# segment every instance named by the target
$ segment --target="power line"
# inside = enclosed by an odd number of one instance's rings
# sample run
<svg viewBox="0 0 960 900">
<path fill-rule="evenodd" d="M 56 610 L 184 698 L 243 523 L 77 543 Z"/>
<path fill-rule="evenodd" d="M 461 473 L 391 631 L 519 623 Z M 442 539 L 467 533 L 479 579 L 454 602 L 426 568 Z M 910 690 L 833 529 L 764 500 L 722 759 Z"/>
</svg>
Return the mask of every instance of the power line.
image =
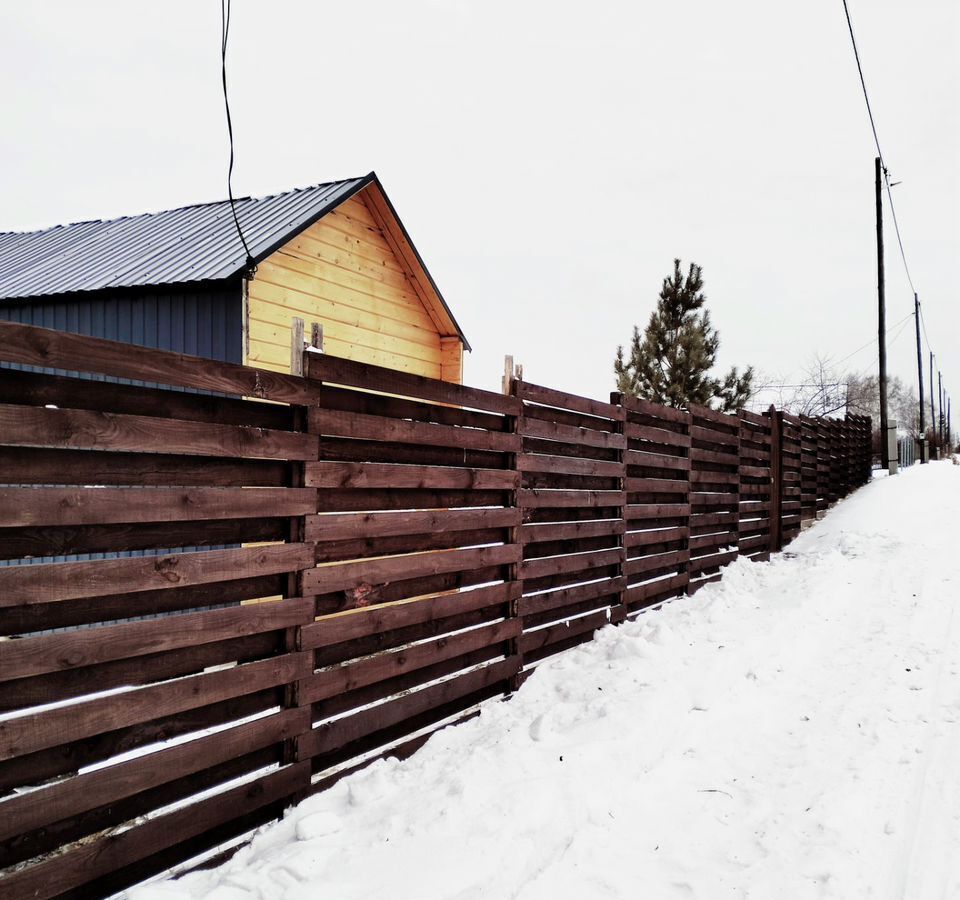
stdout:
<svg viewBox="0 0 960 900">
<path fill-rule="evenodd" d="M 246 254 L 246 265 L 248 269 L 252 270 L 254 266 L 254 261 L 241 227 L 236 209 L 235 201 L 232 190 L 232 176 L 234 165 L 234 141 L 231 115 L 228 96 L 226 61 L 231 11 L 231 0 L 221 0 L 221 17 L 222 33 L 221 52 L 223 92 L 229 140 L 228 192 L 230 207 L 239 239 Z"/>
<path fill-rule="evenodd" d="M 894 205 L 890 183 L 889 172 L 881 148 L 863 71 L 848 5 L 847 0 L 842 0 L 858 71 L 876 149 L 881 162 L 883 176 L 900 253 L 907 279 L 912 291 L 916 293 L 907 261 Z"/>
<path fill-rule="evenodd" d="M 840 365 L 851 358 L 878 341 L 878 335 L 835 363 L 833 365 Z M 893 329 L 905 322 L 914 315 L 912 311 L 900 320 L 894 323 L 886 329 L 886 334 L 890 334 Z"/>
</svg>

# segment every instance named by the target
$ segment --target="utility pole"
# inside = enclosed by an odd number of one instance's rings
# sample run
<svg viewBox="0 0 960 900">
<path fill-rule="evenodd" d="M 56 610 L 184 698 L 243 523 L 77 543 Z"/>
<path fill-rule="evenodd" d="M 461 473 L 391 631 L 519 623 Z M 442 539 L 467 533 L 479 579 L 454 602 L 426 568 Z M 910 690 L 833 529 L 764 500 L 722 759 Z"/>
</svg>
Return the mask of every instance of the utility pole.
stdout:
<svg viewBox="0 0 960 900">
<path fill-rule="evenodd" d="M 935 436 L 936 427 L 936 423 L 934 405 L 934 401 L 933 386 L 934 382 L 933 377 L 933 364 L 934 356 L 931 350 L 929 355 L 930 391 L 929 389 L 930 399 L 930 425 L 932 433 L 932 436 Z"/>
<path fill-rule="evenodd" d="M 947 405 L 947 439 L 948 451 L 952 453 L 953 441 L 952 443 L 951 420 L 950 416 L 951 408 L 950 398 L 948 396 Z"/>
<path fill-rule="evenodd" d="M 940 444 L 942 448 L 943 442 L 944 419 L 943 404 L 942 373 L 938 370 L 938 378 L 939 414 L 939 432 Z"/>
<path fill-rule="evenodd" d="M 925 442 L 925 415 L 924 392 L 920 324 L 920 307 L 917 293 L 915 291 L 915 314 L 916 336 L 918 368 L 919 396 L 919 427 L 921 464 L 928 461 L 924 452 Z"/>
<path fill-rule="evenodd" d="M 879 387 L 881 450 L 881 462 L 883 469 L 889 470 L 887 391 L 886 356 L 886 324 L 883 234 L 882 205 L 882 164 L 879 155 L 875 160 L 876 231 L 877 239 L 878 283 L 878 330 L 879 352 Z"/>
</svg>

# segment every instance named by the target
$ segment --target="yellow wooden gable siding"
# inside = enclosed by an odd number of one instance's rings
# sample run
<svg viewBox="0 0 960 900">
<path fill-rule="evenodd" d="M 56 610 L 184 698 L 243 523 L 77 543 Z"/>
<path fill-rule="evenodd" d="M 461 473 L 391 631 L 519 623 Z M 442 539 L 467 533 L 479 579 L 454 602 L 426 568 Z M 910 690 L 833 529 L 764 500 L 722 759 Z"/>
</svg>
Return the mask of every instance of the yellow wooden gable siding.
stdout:
<svg viewBox="0 0 960 900">
<path fill-rule="evenodd" d="M 290 319 L 300 316 L 306 323 L 321 322 L 324 328 L 324 348 L 329 354 L 445 380 L 460 381 L 462 347 L 459 340 L 442 339 L 434 320 L 418 296 L 404 263 L 396 256 L 360 193 L 329 213 L 262 262 L 248 287 L 246 360 L 249 364 L 277 371 L 290 371 Z"/>
</svg>

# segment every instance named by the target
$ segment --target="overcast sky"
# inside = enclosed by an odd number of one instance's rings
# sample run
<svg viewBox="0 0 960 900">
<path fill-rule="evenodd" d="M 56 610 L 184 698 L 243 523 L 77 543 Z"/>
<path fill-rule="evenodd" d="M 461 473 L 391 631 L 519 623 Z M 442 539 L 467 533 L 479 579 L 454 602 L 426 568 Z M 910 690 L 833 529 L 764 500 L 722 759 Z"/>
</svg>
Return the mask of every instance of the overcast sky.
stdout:
<svg viewBox="0 0 960 900">
<path fill-rule="evenodd" d="M 527 379 L 603 398 L 611 389 L 613 352 L 649 315 L 674 256 L 702 265 L 723 366 L 749 364 L 794 382 L 816 352 L 841 361 L 877 335 L 872 141 L 840 0 L 623 2 L 270 2 L 235 0 L 228 69 L 236 139 L 235 194 L 260 194 L 376 171 L 474 348 L 465 376 L 474 385 L 497 388 L 506 352 L 524 364 Z M 1 231 L 166 208 L 225 197 L 227 149 L 219 70 L 219 3 L 205 2 L 4 2 L 0 8 L 0 70 L 3 80 Z M 907 256 L 945 378 L 960 399 L 960 305 L 954 271 L 960 254 L 957 0 L 849 0 L 884 154 L 890 169 Z M 890 371 L 916 383 L 915 345 L 911 297 L 888 218 L 887 268 Z M 873 370 L 875 342 L 843 362 L 843 369 Z"/>
</svg>

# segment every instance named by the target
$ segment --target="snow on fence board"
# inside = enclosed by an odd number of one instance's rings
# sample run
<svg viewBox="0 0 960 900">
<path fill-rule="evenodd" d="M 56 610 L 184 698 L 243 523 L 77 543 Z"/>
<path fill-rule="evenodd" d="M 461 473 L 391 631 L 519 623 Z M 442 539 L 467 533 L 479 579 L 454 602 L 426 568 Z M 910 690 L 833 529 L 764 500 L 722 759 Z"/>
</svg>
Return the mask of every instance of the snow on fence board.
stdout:
<svg viewBox="0 0 960 900">
<path fill-rule="evenodd" d="M 229 847 L 292 803 L 378 756 L 411 754 L 435 729 L 476 713 L 481 703 L 509 693 L 546 657 L 590 638 L 596 629 L 697 589 L 739 553 L 765 559 L 812 518 L 870 476 L 870 420 L 799 419 L 777 412 L 726 415 L 701 407 L 681 411 L 614 394 L 607 403 L 514 379 L 504 395 L 308 352 L 296 377 L 9 323 L 0 323 L 0 892 L 12 897 L 101 896 Z M 150 381 L 150 387 L 110 380 Z"/>
</svg>

